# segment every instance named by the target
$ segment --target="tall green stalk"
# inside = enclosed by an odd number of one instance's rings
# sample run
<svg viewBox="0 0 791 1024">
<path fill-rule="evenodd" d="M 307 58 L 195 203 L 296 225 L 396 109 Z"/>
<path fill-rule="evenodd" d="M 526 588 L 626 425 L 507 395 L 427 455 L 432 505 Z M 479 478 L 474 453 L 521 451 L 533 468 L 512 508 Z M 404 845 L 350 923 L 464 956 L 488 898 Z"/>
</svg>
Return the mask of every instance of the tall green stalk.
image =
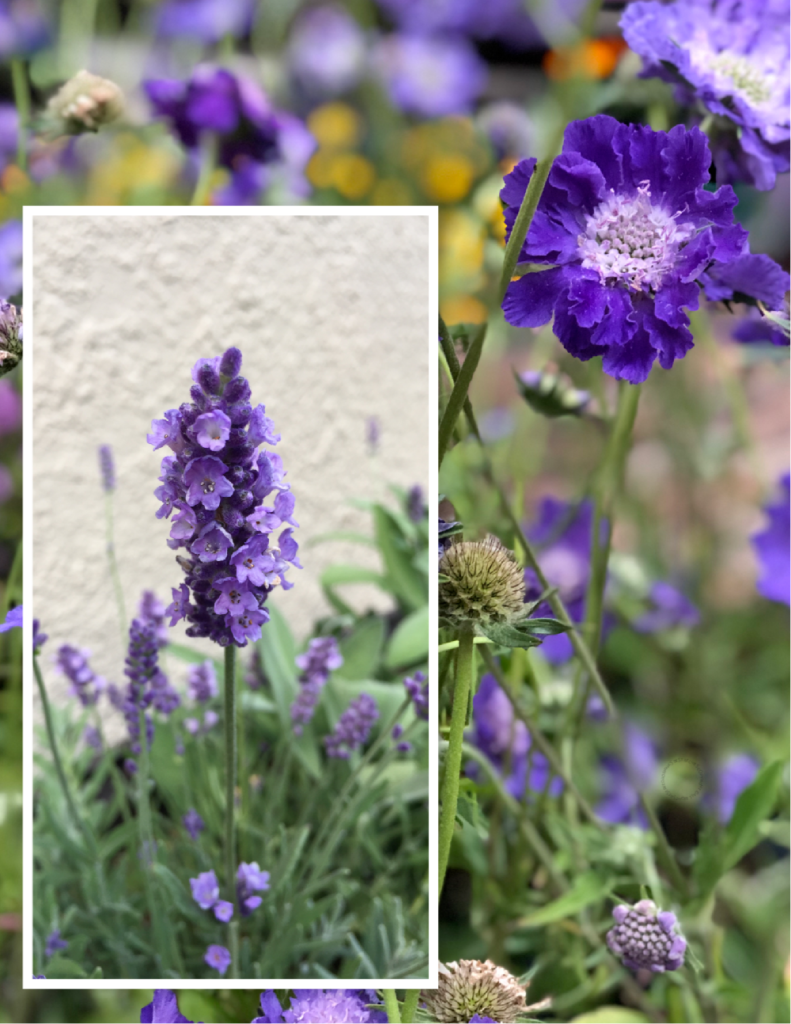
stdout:
<svg viewBox="0 0 791 1024">
<path fill-rule="evenodd" d="M 31 101 L 30 88 L 24 61 L 19 56 L 10 60 L 13 93 L 18 116 L 17 155 L 17 163 L 21 170 L 27 171 L 27 151 L 28 135 L 31 118 Z"/>
<path fill-rule="evenodd" d="M 115 550 L 114 535 L 113 494 L 109 490 L 105 495 L 106 545 L 108 562 L 115 595 L 122 640 L 122 648 L 126 645 L 128 626 L 123 591 L 120 578 Z"/>
<path fill-rule="evenodd" d="M 236 712 L 236 682 L 235 678 L 236 658 L 236 647 L 232 642 L 224 650 L 224 718 L 226 799 L 225 820 L 225 867 L 226 899 L 235 906 L 236 827 L 235 796 L 237 771 Z M 238 921 L 232 920 L 229 926 L 229 940 L 231 959 L 231 978 L 238 978 Z"/>
<path fill-rule="evenodd" d="M 474 661 L 473 631 L 471 626 L 465 626 L 460 630 L 450 731 L 442 781 L 438 850 L 438 896 L 441 895 L 446 873 L 455 826 L 456 814 L 460 784 L 463 739 L 472 684 Z"/>
<path fill-rule="evenodd" d="M 402 1005 L 402 1020 L 403 1024 L 414 1024 L 414 1020 L 420 994 L 420 989 L 410 989 L 405 992 L 405 996 Z"/>
<path fill-rule="evenodd" d="M 384 1002 L 388 1020 L 388 1024 L 402 1024 L 402 1020 L 399 1009 L 399 1006 L 395 990 L 385 989 L 383 992 Z"/>
</svg>

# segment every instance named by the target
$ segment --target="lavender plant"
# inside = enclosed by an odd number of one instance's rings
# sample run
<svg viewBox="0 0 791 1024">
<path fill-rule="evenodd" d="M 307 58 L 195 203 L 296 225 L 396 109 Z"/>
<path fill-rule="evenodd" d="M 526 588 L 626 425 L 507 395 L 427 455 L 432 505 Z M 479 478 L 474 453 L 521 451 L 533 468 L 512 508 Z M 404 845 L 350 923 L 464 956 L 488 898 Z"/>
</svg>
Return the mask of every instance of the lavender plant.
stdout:
<svg viewBox="0 0 791 1024">
<path fill-rule="evenodd" d="M 371 506 L 388 574 L 380 580 L 393 605 L 388 615 L 352 613 L 324 574 L 331 607 L 344 609 L 323 621 L 300 653 L 282 616 L 267 600 L 276 585 L 290 590 L 287 569 L 298 566 L 293 497 L 280 457 L 270 449 L 280 438 L 262 406 L 252 407 L 238 349 L 197 361 L 190 401 L 153 422 L 148 443 L 167 448 L 157 489 L 158 518 L 171 520 L 169 544 L 184 575 L 167 608 L 153 591 L 144 591 L 129 630 L 124 688 L 95 674 L 86 651 L 64 642 L 55 661 L 71 683 L 72 707 L 50 722 L 50 760 L 43 755 L 37 819 L 37 965 L 48 978 L 102 973 L 104 977 L 293 977 L 305 970 L 372 978 L 426 975 L 427 813 L 426 571 L 415 568 L 428 543 L 426 511 L 411 492 L 399 491 L 399 508 Z M 184 618 L 188 638 L 211 639 L 224 654 L 207 658 L 171 639 L 170 627 Z M 86 741 L 87 716 L 109 736 L 113 709 L 123 721 L 125 737 L 120 743 Z M 248 686 L 240 690 L 239 650 L 245 650 Z M 97 861 L 93 873 L 82 878 L 81 864 L 86 855 Z M 120 927 L 126 905 L 141 928 Z M 93 917 L 97 907 L 99 924 L 77 934 L 79 922 Z M 45 700 L 46 691 L 39 653 L 35 666 Z M 414 706 L 403 684 L 418 685 Z M 108 494 L 106 454 L 101 481 Z M 173 662 L 185 659 L 186 679 Z"/>
</svg>

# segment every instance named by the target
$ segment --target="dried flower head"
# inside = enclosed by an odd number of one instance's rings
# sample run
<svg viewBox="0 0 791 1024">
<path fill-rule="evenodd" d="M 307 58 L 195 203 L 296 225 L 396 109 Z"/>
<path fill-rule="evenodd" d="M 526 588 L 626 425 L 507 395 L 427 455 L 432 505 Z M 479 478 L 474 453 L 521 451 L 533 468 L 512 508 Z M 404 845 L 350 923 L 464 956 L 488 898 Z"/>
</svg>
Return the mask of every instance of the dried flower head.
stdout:
<svg viewBox="0 0 791 1024">
<path fill-rule="evenodd" d="M 673 930 L 678 923 L 674 913 L 666 911 L 658 911 L 655 903 L 650 900 L 641 900 L 633 908 L 623 904 L 615 907 L 612 914 L 617 924 L 606 934 L 607 944 L 613 953 L 619 956 L 624 965 L 632 969 L 647 968 L 656 973 L 675 970 L 683 965 L 687 941 Z"/>
<path fill-rule="evenodd" d="M 519 1016 L 527 1011 L 525 989 L 512 974 L 490 961 L 462 960 L 439 965 L 438 987 L 421 993 L 429 1011 L 439 1022 L 453 1022 L 468 1021 L 476 1014 L 507 1024 L 517 1021 Z"/>
<path fill-rule="evenodd" d="M 66 82 L 50 100 L 47 106 L 48 129 L 55 135 L 75 135 L 87 132 L 97 132 L 99 128 L 119 118 L 123 112 L 124 107 L 123 94 L 119 86 L 112 81 L 93 74 L 83 69 Z"/>
<path fill-rule="evenodd" d="M 23 334 L 22 311 L 10 303 L 4 300 L 0 300 L 0 377 L 13 370 L 18 364 L 23 354 Z"/>
<path fill-rule="evenodd" d="M 485 626 L 491 623 L 511 623 L 525 617 L 525 590 L 524 575 L 514 556 L 496 537 L 490 535 L 481 541 L 454 541 L 445 551 L 439 563 L 441 578 L 439 590 L 439 608 L 441 617 L 456 625 L 470 623 Z"/>
</svg>

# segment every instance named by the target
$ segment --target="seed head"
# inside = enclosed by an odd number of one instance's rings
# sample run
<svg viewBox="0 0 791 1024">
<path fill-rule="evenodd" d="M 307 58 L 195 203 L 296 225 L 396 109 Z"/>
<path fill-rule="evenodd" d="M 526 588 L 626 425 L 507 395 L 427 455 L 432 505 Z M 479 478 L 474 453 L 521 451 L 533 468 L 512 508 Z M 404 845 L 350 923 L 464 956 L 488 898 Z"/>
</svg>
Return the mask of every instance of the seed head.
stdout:
<svg viewBox="0 0 791 1024">
<path fill-rule="evenodd" d="M 420 993 L 429 1011 L 438 1022 L 453 1022 L 468 1021 L 476 1014 L 507 1024 L 515 1022 L 527 1009 L 524 987 L 509 972 L 490 961 L 463 960 L 439 965 L 438 988 Z"/>
<path fill-rule="evenodd" d="M 439 563 L 439 573 L 447 578 L 439 583 L 439 615 L 453 624 L 473 623 L 485 626 L 491 623 L 510 623 L 522 618 L 525 613 L 525 591 L 524 574 L 511 551 L 505 548 L 496 537 L 490 535 L 481 541 L 455 541 L 446 549 Z"/>
<path fill-rule="evenodd" d="M 659 911 L 652 900 L 641 900 L 633 907 L 622 905 L 614 907 L 613 914 L 616 924 L 606 935 L 607 944 L 613 953 L 620 957 L 624 965 L 632 969 L 647 968 L 656 973 L 679 969 L 683 964 L 687 941 L 673 930 L 678 921 L 672 912 Z"/>
<path fill-rule="evenodd" d="M 47 105 L 48 127 L 53 135 L 75 135 L 87 132 L 96 132 L 101 127 L 117 119 L 122 114 L 124 106 L 123 94 L 119 86 L 110 80 L 102 78 L 82 69 L 59 89 Z"/>
</svg>

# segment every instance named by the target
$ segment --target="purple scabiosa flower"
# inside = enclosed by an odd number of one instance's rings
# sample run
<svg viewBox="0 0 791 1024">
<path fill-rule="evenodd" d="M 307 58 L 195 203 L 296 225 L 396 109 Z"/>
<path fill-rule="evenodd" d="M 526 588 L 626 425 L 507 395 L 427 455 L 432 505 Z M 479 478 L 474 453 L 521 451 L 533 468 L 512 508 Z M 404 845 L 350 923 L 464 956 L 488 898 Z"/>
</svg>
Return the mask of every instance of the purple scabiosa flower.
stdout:
<svg viewBox="0 0 791 1024">
<path fill-rule="evenodd" d="M 791 341 L 784 331 L 765 316 L 756 308 L 748 308 L 746 314 L 740 319 L 732 333 L 732 338 L 743 344 L 769 344 L 781 347 L 788 347 Z M 781 315 L 788 319 L 788 309 L 782 311 Z"/>
<path fill-rule="evenodd" d="M 190 38 L 209 44 L 218 42 L 228 36 L 240 39 L 251 30 L 255 8 L 255 0 L 167 0 L 156 9 L 155 33 L 162 38 Z"/>
<path fill-rule="evenodd" d="M 283 1013 L 283 1009 L 277 996 L 273 990 L 268 990 L 260 994 L 260 999 L 261 1015 L 253 1019 L 252 1024 L 283 1024 L 284 1020 Z"/>
<path fill-rule="evenodd" d="M 179 1010 L 176 993 L 169 990 L 155 990 L 153 1001 L 140 1010 L 140 1024 L 193 1024 Z"/>
<path fill-rule="evenodd" d="M 299 693 L 292 703 L 290 711 L 295 735 L 301 735 L 303 728 L 312 718 L 323 688 L 328 680 L 331 672 L 344 664 L 334 636 L 314 638 L 310 641 L 307 652 L 296 657 L 295 664 L 302 671 L 299 678 L 300 688 Z"/>
<path fill-rule="evenodd" d="M 99 461 L 103 490 L 107 493 L 111 493 L 115 490 L 116 484 L 115 469 L 113 455 L 111 446 L 106 444 L 99 446 L 98 451 Z"/>
<path fill-rule="evenodd" d="M 502 305 L 507 321 L 518 327 L 540 327 L 554 317 L 554 332 L 569 353 L 584 361 L 602 355 L 605 373 L 636 384 L 646 379 L 655 361 L 667 370 L 693 346 L 686 308 L 698 308 L 701 275 L 716 263 L 725 265 L 745 252 L 748 233 L 732 219 L 737 197 L 728 184 L 713 192 L 705 190 L 711 159 L 706 137 L 698 128 L 673 127 L 670 132 L 656 132 L 646 126 L 622 124 L 605 114 L 568 124 L 562 154 L 555 159 L 519 258 L 520 262 L 554 265 L 553 269 L 524 275 L 509 285 Z M 501 195 L 509 236 L 536 163 L 533 158 L 521 161 L 507 177 Z"/>
<path fill-rule="evenodd" d="M 67 948 L 68 943 L 61 938 L 60 929 L 56 929 L 51 932 L 47 938 L 45 946 L 45 958 L 49 959 L 59 951 Z"/>
<path fill-rule="evenodd" d="M 649 608 L 632 623 L 634 630 L 643 633 L 653 633 L 677 627 L 693 628 L 700 622 L 700 615 L 697 609 L 682 592 L 666 581 L 657 581 L 652 584 L 648 596 Z"/>
<path fill-rule="evenodd" d="M 728 263 L 714 265 L 699 276 L 707 298 L 711 301 L 760 301 L 771 310 L 780 309 L 784 306 L 790 281 L 789 276 L 769 255 L 746 252 Z"/>
<path fill-rule="evenodd" d="M 646 791 L 656 780 L 658 764 L 656 747 L 650 737 L 634 723 L 626 723 L 623 732 L 623 758 L 605 754 L 600 760 L 603 777 L 602 797 L 595 809 L 597 815 L 605 821 L 615 824 L 631 824 L 644 829 L 648 829 L 648 822 L 640 802 L 640 793 Z"/>
<path fill-rule="evenodd" d="M 659 77 L 678 86 L 678 98 L 689 105 L 699 101 L 717 120 L 711 131 L 718 141 L 714 148 L 718 181 L 743 180 L 765 191 L 774 187 L 776 174 L 789 169 L 789 5 L 787 0 L 681 0 L 668 4 L 640 1 L 629 4 L 620 22 L 626 43 L 644 59 L 643 77 Z"/>
<path fill-rule="evenodd" d="M 27 56 L 48 45 L 51 35 L 49 24 L 39 3 L 35 0 L 7 0 L 0 7 L 0 59 L 6 61 L 12 57 Z"/>
<path fill-rule="evenodd" d="M 249 863 L 241 862 L 237 872 L 237 896 L 242 916 L 247 916 L 261 904 L 262 899 L 254 893 L 268 890 L 270 886 L 269 879 L 269 872 L 261 871 L 256 862 Z"/>
<path fill-rule="evenodd" d="M 190 883 L 193 900 L 194 899 L 202 909 L 212 909 L 219 899 L 219 885 L 215 872 L 211 870 L 209 871 L 200 873 L 196 878 L 190 878 Z"/>
<path fill-rule="evenodd" d="M 616 924 L 606 935 L 607 945 L 626 967 L 635 970 L 646 968 L 656 973 L 675 970 L 683 965 L 686 948 L 686 940 L 676 932 L 677 918 L 672 912 L 659 911 L 652 900 L 642 900 L 633 906 L 619 905 L 612 910 Z"/>
<path fill-rule="evenodd" d="M 388 1017 L 379 1012 L 368 1010 L 369 992 L 357 990 L 304 990 L 295 991 L 291 999 L 289 1009 L 283 1012 L 282 1020 L 288 1024 L 307 1024 L 312 1021 L 321 1021 L 325 1024 L 339 1024 L 344 1021 L 353 1024 L 372 1024 L 379 1021 L 386 1021 Z M 269 1008 L 274 1009 L 270 1002 Z"/>
<path fill-rule="evenodd" d="M 540 505 L 537 522 L 527 530 L 528 539 L 537 546 L 539 563 L 549 585 L 556 588 L 573 622 L 578 623 L 584 622 L 586 593 L 589 579 L 593 524 L 593 505 L 588 499 L 576 504 L 545 496 Z M 566 633 L 545 637 L 541 646 L 541 654 L 552 664 L 562 663 L 572 657 L 573 649 Z M 526 600 L 536 601 L 542 592 L 534 572 L 528 568 L 525 572 Z M 539 617 L 553 614 L 549 604 L 544 602 L 535 609 L 534 614 Z"/>
<path fill-rule="evenodd" d="M 213 663 L 208 659 L 202 663 L 190 667 L 187 680 L 188 693 L 191 699 L 200 702 L 205 702 L 217 696 L 218 690 L 216 671 Z"/>
<path fill-rule="evenodd" d="M 526 724 L 516 718 L 511 702 L 491 673 L 483 676 L 473 701 L 472 731 L 469 739 L 491 762 L 503 778 L 505 789 L 516 799 L 522 799 L 527 789 L 542 793 L 547 786 L 549 795 L 556 796 L 562 792 L 563 786 L 561 778 L 551 776 L 548 763 L 544 755 L 531 750 L 531 740 Z M 477 771 L 473 764 L 467 772 L 473 776 Z"/>
<path fill-rule="evenodd" d="M 428 702 L 429 698 L 427 677 L 421 672 L 417 670 L 413 677 L 405 677 L 403 682 L 408 695 L 412 702 L 416 716 L 424 721 L 428 721 Z"/>
<path fill-rule="evenodd" d="M 713 812 L 722 825 L 728 824 L 733 814 L 738 797 L 755 779 L 761 766 L 757 759 L 747 754 L 733 754 L 715 772 L 713 791 L 707 793 L 702 802 L 706 809 Z"/>
<path fill-rule="evenodd" d="M 190 808 L 186 814 L 182 817 L 182 822 L 189 835 L 193 840 L 197 840 L 200 834 L 205 828 L 205 824 L 201 816 L 194 808 Z"/>
<path fill-rule="evenodd" d="M 87 660 L 90 655 L 90 651 L 86 649 L 80 649 L 68 644 L 63 644 L 58 649 L 55 659 L 56 669 L 68 679 L 70 683 L 69 695 L 77 696 L 83 706 L 90 706 L 95 704 L 101 693 L 107 686 L 106 680 L 102 677 L 96 675 L 90 667 Z"/>
<path fill-rule="evenodd" d="M 382 39 L 375 52 L 374 65 L 394 106 L 407 113 L 429 118 L 468 112 L 485 87 L 487 75 L 486 65 L 469 42 L 462 38 L 395 34 Z"/>
<path fill-rule="evenodd" d="M 306 96 L 313 98 L 338 96 L 354 87 L 364 75 L 366 68 L 367 45 L 365 35 L 359 24 L 344 8 L 336 6 L 320 6 L 301 11 L 292 28 L 288 45 L 287 58 L 290 75 Z"/>
<path fill-rule="evenodd" d="M 763 530 L 753 535 L 751 539 L 759 560 L 759 575 L 757 586 L 759 593 L 771 600 L 791 604 L 791 513 L 790 476 L 786 472 L 779 481 L 780 499 L 763 507 L 769 522 Z"/>
<path fill-rule="evenodd" d="M 6 619 L 0 626 L 0 633 L 6 632 L 13 628 L 23 628 L 23 606 L 19 605 L 7 611 Z"/>
<path fill-rule="evenodd" d="M 332 733 L 324 737 L 325 748 L 328 756 L 333 758 L 348 759 L 353 751 L 363 746 L 368 739 L 374 723 L 379 718 L 379 711 L 375 699 L 362 692 L 356 699 L 352 701 L 340 717 Z"/>
<path fill-rule="evenodd" d="M 217 970 L 220 975 L 224 975 L 231 962 L 231 955 L 227 948 L 213 944 L 208 946 L 204 959 L 209 966 Z"/>
<path fill-rule="evenodd" d="M 193 369 L 192 401 L 166 413 L 164 420 L 154 421 L 147 441 L 157 449 L 166 443 L 172 452 L 162 460 L 162 487 L 155 492 L 163 503 L 159 517 L 174 516 L 169 543 L 170 548 L 186 547 L 192 557 L 178 559 L 186 574 L 186 582 L 173 589 L 173 601 L 166 611 L 172 625 L 185 618 L 190 624 L 186 635 L 208 637 L 224 647 L 231 643 L 242 646 L 261 637 L 261 625 L 269 620 L 264 605 L 268 594 L 278 582 L 287 590 L 291 585 L 284 576 L 289 565 L 300 567 L 291 528 L 281 531 L 275 547 L 248 521 L 256 501 L 277 490 L 273 507 L 263 511 L 273 516 L 273 529 L 285 522 L 293 523 L 293 499 L 278 457 L 257 450 L 261 443 L 274 444 L 279 438 L 262 406 L 251 407 L 249 382 L 239 375 L 242 358 L 238 349 L 231 348 L 221 357 L 198 360 Z M 227 420 L 229 432 L 217 454 L 206 454 L 200 440 L 206 431 L 223 437 Z"/>
</svg>

